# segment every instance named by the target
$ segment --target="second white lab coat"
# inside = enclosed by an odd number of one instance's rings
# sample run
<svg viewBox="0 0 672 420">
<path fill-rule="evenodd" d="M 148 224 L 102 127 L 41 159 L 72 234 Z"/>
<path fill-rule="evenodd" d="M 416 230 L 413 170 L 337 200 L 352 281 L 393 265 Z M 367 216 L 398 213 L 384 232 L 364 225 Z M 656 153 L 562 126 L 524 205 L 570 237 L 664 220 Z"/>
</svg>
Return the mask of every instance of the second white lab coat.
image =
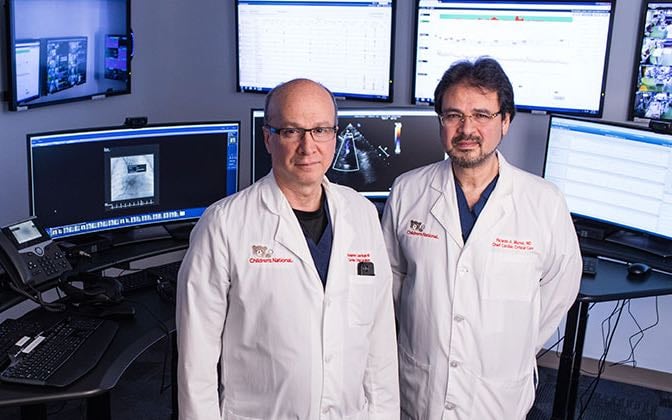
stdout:
<svg viewBox="0 0 672 420">
<path fill-rule="evenodd" d="M 189 250 L 181 266 L 177 290 L 177 320 L 179 355 L 178 382 L 180 420 L 211 419 L 237 420 L 272 419 L 315 419 L 386 420 L 399 418 L 398 373 L 392 294 L 392 277 L 377 214 L 373 205 L 351 189 L 323 181 L 334 233 L 327 283 L 324 290 L 301 228 L 286 199 L 271 174 L 234 196 L 224 199 L 208 208 L 192 233 Z M 375 276 L 357 275 L 357 264 L 362 261 L 374 262 Z M 221 385 L 217 373 L 217 362 L 221 365 Z"/>
<path fill-rule="evenodd" d="M 427 420 L 449 419 L 498 420 L 523 419 L 534 402 L 535 354 L 554 331 L 577 295 L 581 273 L 581 261 L 576 234 L 563 197 L 550 182 L 510 166 L 499 153 L 499 178 L 465 245 L 462 239 L 453 172 L 449 161 L 429 165 L 401 176 L 394 185 L 384 213 L 383 228 L 394 277 L 394 291 L 399 329 L 400 384 L 402 419 Z"/>
</svg>

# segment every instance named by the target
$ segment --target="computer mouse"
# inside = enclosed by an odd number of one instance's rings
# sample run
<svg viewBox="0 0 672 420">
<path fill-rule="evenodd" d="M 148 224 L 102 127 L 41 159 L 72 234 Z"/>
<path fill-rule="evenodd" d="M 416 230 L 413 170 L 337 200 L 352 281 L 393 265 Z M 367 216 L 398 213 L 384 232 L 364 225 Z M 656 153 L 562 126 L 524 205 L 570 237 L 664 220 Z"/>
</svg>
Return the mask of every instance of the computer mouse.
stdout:
<svg viewBox="0 0 672 420">
<path fill-rule="evenodd" d="M 628 269 L 628 273 L 633 276 L 643 276 L 649 273 L 651 269 L 647 264 L 639 262 L 635 262 L 637 263 L 633 263 L 629 264 Z"/>
</svg>

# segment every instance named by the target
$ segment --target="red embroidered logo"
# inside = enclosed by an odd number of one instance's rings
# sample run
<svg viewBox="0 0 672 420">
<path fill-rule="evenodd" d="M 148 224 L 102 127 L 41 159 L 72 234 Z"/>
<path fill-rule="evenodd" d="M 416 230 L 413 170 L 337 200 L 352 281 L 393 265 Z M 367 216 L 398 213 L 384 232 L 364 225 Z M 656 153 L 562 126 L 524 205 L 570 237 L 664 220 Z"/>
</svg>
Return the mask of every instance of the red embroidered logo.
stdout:
<svg viewBox="0 0 672 420">
<path fill-rule="evenodd" d="M 273 253 L 273 250 L 265 246 L 259 245 L 252 245 L 252 254 L 253 256 L 247 261 L 252 264 L 259 263 L 291 263 L 294 261 L 290 258 L 286 258 L 272 257 Z"/>
<path fill-rule="evenodd" d="M 412 236 L 417 236 L 429 238 L 434 239 L 438 239 L 438 235 L 427 233 L 424 232 L 425 226 L 421 221 L 410 220 L 409 227 L 406 233 Z"/>
<path fill-rule="evenodd" d="M 492 243 L 491 246 L 494 248 L 508 249 L 513 250 L 530 251 L 534 250 L 533 242 L 529 240 L 525 240 L 511 239 L 501 238 L 497 237 Z"/>
</svg>

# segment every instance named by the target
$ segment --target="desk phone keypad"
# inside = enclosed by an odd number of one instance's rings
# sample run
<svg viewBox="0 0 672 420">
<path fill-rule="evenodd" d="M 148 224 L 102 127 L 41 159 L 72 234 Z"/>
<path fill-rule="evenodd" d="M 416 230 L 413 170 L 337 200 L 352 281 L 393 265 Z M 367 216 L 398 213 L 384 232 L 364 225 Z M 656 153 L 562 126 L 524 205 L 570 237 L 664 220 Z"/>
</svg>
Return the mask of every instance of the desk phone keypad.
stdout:
<svg viewBox="0 0 672 420">
<path fill-rule="evenodd" d="M 47 245 L 44 249 L 36 246 L 35 252 L 28 252 L 23 255 L 32 277 L 37 277 L 43 274 L 46 279 L 50 279 L 56 277 L 62 273 L 71 269 L 70 265 L 64 254 L 55 243 Z"/>
</svg>

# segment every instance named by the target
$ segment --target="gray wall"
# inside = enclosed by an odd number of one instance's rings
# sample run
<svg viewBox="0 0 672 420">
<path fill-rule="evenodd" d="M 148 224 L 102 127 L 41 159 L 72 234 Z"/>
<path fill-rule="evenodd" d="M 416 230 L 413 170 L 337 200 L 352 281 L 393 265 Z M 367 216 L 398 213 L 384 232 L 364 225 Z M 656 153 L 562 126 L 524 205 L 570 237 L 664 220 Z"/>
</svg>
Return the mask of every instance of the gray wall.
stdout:
<svg viewBox="0 0 672 420">
<path fill-rule="evenodd" d="M 133 67 L 133 94 L 103 100 L 56 105 L 17 113 L 8 111 L 4 102 L 0 118 L 0 225 L 28 216 L 27 174 L 25 137 L 26 133 L 121 124 L 126 116 L 147 116 L 152 123 L 198 120 L 237 119 L 242 121 L 241 186 L 249 185 L 250 159 L 250 108 L 263 106 L 263 95 L 235 93 L 235 57 L 234 8 L 232 2 L 217 0 L 135 0 L 131 6 L 136 45 Z M 641 0 L 619 0 L 617 4 L 606 91 L 604 119 L 622 121 L 626 119 Z M 501 147 L 510 162 L 539 175 L 542 169 L 548 116 L 519 113 Z M 414 2 L 407 0 L 397 0 L 397 11 L 394 80 L 394 106 L 410 105 L 413 48 Z M 639 366 L 672 372 L 672 360 L 661 351 L 672 343 L 672 298 L 659 298 L 661 321 L 657 328 L 650 330 L 637 351 Z M 600 321 L 608 315 L 612 305 L 603 303 L 592 308 L 585 355 L 596 358 L 602 353 Z M 633 321 L 626 319 L 621 321 L 609 360 L 625 359 L 630 352 L 627 337 L 637 331 Z M 633 310 L 642 326 L 654 317 L 654 299 L 639 299 L 633 302 Z M 361 102 L 343 101 L 342 106 L 365 105 Z M 0 68 L 0 81 L 6 79 L 4 64 Z M 1 51 L 3 64 L 6 51 Z"/>
</svg>

